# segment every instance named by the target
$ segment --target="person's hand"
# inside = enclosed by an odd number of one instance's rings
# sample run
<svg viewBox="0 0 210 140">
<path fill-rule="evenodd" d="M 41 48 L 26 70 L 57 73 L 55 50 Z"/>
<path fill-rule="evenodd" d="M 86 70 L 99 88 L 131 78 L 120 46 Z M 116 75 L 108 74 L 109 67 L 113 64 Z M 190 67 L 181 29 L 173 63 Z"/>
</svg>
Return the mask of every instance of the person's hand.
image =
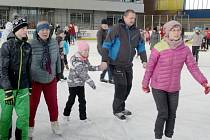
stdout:
<svg viewBox="0 0 210 140">
<path fill-rule="evenodd" d="M 100 66 L 99 64 L 99 69 L 102 71 L 107 69 L 107 66 L 108 68 L 107 62 L 102 62 Z"/>
<path fill-rule="evenodd" d="M 210 85 L 209 87 L 208 83 L 204 83 L 202 86 L 204 87 L 204 93 L 207 95 L 210 91 Z"/>
<path fill-rule="evenodd" d="M 27 89 L 29 90 L 29 93 L 27 94 L 31 95 L 32 93 L 32 88 Z"/>
<path fill-rule="evenodd" d="M 61 78 L 61 73 L 59 73 L 56 75 L 56 79 L 58 83 L 59 82 Z"/>
<path fill-rule="evenodd" d="M 14 100 L 13 91 L 12 90 L 8 90 L 6 91 L 5 92 L 5 99 L 4 100 L 6 105 L 14 105 Z"/>
<path fill-rule="evenodd" d="M 150 91 L 150 90 L 149 86 L 144 87 L 146 86 L 142 86 L 142 89 L 145 93 L 149 93 Z"/>
<path fill-rule="evenodd" d="M 96 87 L 95 83 L 91 80 L 89 83 L 89 84 L 92 89 L 96 89 Z"/>
<path fill-rule="evenodd" d="M 143 68 L 146 68 L 147 63 L 145 62 L 141 63 L 143 64 Z"/>
</svg>

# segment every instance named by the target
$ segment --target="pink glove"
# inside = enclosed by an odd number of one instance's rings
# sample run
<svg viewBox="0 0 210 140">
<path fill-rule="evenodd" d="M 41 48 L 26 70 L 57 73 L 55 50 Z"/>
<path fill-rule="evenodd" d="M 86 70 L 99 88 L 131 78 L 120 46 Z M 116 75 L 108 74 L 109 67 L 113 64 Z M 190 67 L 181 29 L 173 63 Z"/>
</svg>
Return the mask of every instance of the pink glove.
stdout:
<svg viewBox="0 0 210 140">
<path fill-rule="evenodd" d="M 150 88 L 148 86 L 146 87 L 142 86 L 142 89 L 145 93 L 149 93 L 150 92 Z"/>
<path fill-rule="evenodd" d="M 210 91 L 210 85 L 209 87 L 208 83 L 205 83 L 201 85 L 204 87 L 204 93 L 207 95 Z"/>
</svg>

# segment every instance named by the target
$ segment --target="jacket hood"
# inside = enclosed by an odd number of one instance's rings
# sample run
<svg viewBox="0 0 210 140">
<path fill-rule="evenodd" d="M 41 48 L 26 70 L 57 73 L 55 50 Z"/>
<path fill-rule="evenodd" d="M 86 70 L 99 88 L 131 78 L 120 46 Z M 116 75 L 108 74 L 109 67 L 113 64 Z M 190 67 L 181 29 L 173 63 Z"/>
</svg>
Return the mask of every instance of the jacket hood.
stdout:
<svg viewBox="0 0 210 140">
<path fill-rule="evenodd" d="M 15 39 L 16 38 L 14 33 L 12 32 L 11 31 L 7 37 L 7 40 L 11 39 Z"/>
</svg>

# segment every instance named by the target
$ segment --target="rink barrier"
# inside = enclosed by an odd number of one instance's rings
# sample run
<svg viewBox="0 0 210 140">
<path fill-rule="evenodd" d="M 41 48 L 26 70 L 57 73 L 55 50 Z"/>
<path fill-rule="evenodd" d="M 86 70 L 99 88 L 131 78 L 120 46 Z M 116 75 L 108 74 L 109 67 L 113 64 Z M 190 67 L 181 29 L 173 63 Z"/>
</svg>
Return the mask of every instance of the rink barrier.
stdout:
<svg viewBox="0 0 210 140">
<path fill-rule="evenodd" d="M 80 30 L 80 32 L 78 32 L 78 37 L 82 39 L 83 38 L 89 39 L 88 38 L 92 39 L 96 39 L 96 35 L 98 30 Z M 31 39 L 33 38 L 33 34 L 35 31 L 35 29 L 29 29 L 28 32 L 28 38 Z M 1 40 L 3 30 L 1 28 L 0 31 L 0 38 Z M 55 33 L 54 32 L 53 37 L 55 37 Z"/>
<path fill-rule="evenodd" d="M 80 32 L 78 32 L 78 39 L 81 40 L 96 40 L 96 35 L 98 30 L 80 30 Z M 31 39 L 33 38 L 33 35 L 35 31 L 35 29 L 29 29 L 28 32 L 28 38 Z M 185 32 L 184 39 L 186 39 L 193 35 L 193 32 Z M 1 28 L 0 30 L 0 41 L 1 43 L 1 39 L 3 30 Z M 55 32 L 53 35 L 53 38 L 55 38 L 56 34 L 55 36 Z"/>
</svg>

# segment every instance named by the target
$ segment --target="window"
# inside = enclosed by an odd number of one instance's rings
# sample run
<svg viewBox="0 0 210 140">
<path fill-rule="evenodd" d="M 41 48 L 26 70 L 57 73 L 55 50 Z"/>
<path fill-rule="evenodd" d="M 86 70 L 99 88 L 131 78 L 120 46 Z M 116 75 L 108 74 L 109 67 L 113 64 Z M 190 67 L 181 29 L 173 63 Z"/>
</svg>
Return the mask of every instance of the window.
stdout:
<svg viewBox="0 0 210 140">
<path fill-rule="evenodd" d="M 79 28 L 90 28 L 91 26 L 91 13 L 70 13 L 70 22 L 72 23 L 76 23 L 74 24 L 78 25 Z"/>
<path fill-rule="evenodd" d="M 210 1 L 208 0 L 186 0 L 185 4 L 185 8 L 186 10 L 190 10 L 205 9 L 210 9 Z"/>
</svg>

